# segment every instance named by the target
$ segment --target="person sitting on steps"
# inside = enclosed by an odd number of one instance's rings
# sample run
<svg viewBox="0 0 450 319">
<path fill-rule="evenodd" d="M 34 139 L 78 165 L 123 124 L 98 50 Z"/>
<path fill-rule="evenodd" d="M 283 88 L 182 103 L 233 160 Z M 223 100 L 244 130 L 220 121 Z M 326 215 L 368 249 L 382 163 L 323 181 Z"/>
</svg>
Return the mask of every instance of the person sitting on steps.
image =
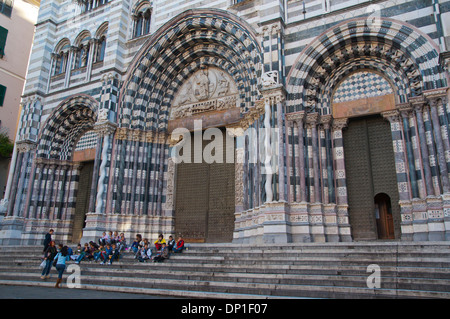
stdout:
<svg viewBox="0 0 450 319">
<path fill-rule="evenodd" d="M 159 253 L 154 257 L 153 261 L 156 262 L 163 262 L 164 260 L 169 258 L 169 251 L 167 246 L 166 243 L 162 243 L 162 247 L 160 253 Z"/>
<path fill-rule="evenodd" d="M 159 239 L 154 242 L 156 250 L 158 251 L 161 250 L 162 246 L 162 244 L 166 244 L 166 241 L 164 239 L 162 234 L 161 233 L 158 237 L 158 238 Z"/>
</svg>

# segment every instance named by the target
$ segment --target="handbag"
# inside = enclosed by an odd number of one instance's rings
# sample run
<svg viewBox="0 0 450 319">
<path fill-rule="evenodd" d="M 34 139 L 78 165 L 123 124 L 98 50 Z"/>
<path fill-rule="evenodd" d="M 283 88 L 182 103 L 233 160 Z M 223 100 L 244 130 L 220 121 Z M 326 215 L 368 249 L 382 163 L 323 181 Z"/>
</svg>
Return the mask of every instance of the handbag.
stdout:
<svg viewBox="0 0 450 319">
<path fill-rule="evenodd" d="M 56 267 L 58 259 L 59 252 L 54 258 L 52 265 L 55 267 Z"/>
<path fill-rule="evenodd" d="M 43 260 L 39 267 L 41 268 L 45 268 L 46 264 L 46 260 Z"/>
</svg>

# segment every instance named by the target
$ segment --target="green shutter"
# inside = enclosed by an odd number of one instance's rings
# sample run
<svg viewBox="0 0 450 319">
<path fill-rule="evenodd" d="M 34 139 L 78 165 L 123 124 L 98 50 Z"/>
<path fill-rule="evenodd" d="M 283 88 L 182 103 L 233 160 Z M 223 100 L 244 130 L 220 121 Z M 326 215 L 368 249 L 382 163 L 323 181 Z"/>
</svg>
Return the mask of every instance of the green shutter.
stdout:
<svg viewBox="0 0 450 319">
<path fill-rule="evenodd" d="M 4 101 L 6 93 L 6 87 L 2 85 L 0 85 L 0 106 L 3 106 Z"/>
<path fill-rule="evenodd" d="M 0 57 L 1 59 L 4 55 L 5 54 L 4 49 L 6 44 L 6 40 L 8 32 L 8 30 L 0 26 Z"/>
</svg>

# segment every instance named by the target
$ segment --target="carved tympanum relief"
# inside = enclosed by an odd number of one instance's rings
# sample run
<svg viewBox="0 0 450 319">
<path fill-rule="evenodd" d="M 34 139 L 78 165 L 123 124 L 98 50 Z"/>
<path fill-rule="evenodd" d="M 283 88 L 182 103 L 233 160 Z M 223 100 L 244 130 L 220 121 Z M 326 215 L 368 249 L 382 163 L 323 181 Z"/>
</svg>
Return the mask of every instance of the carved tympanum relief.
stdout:
<svg viewBox="0 0 450 319">
<path fill-rule="evenodd" d="M 170 119 L 177 119 L 193 115 L 204 112 L 228 109 L 234 107 L 238 107 L 239 103 L 238 92 L 235 82 L 228 73 L 218 68 L 212 67 L 204 67 L 190 76 L 187 81 L 183 84 L 175 97 L 171 110 Z"/>
</svg>

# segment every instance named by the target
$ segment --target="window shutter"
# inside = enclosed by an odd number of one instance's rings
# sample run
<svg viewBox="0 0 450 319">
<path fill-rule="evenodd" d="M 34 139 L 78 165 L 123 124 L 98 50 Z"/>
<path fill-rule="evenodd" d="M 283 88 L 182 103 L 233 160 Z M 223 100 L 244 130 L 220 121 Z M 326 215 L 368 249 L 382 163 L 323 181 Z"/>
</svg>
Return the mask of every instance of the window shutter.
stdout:
<svg viewBox="0 0 450 319">
<path fill-rule="evenodd" d="M 0 26 L 0 57 L 1 59 L 4 55 L 5 54 L 4 49 L 6 44 L 6 40 L 8 32 L 8 30 Z"/>
<path fill-rule="evenodd" d="M 4 101 L 6 93 L 6 87 L 2 85 L 0 85 L 0 106 L 3 106 Z"/>
</svg>

